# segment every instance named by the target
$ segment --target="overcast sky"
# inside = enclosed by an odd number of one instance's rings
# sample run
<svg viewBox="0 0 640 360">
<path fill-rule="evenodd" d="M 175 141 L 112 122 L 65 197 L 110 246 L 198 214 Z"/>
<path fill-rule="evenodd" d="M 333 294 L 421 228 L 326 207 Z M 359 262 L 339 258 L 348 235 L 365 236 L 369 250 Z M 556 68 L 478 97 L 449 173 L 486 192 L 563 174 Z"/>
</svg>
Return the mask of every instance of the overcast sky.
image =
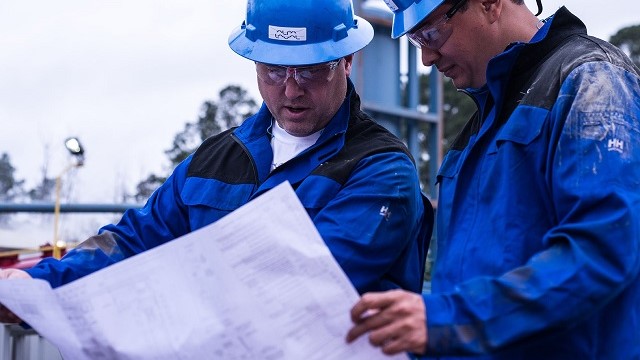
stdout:
<svg viewBox="0 0 640 360">
<path fill-rule="evenodd" d="M 217 93 L 228 84 L 239 84 L 259 101 L 252 62 L 238 56 L 227 47 L 227 34 L 244 20 L 246 2 L 239 0 L 162 0 L 109 1 L 99 0 L 2 0 L 0 5 L 0 153 L 8 152 L 17 171 L 17 177 L 26 180 L 28 188 L 36 184 L 45 159 L 49 158 L 49 177 L 55 177 L 69 160 L 63 142 L 67 136 L 78 135 L 86 148 L 86 165 L 75 173 L 74 200 L 82 202 L 112 202 L 122 188 L 132 191 L 135 184 L 151 172 L 160 173 L 167 164 L 164 152 L 187 121 L 194 121 L 204 100 L 217 100 Z M 612 0 L 605 2 L 590 0 L 544 0 L 544 18 L 563 4 L 585 21 L 591 34 L 606 39 L 623 27 L 640 23 L 640 3 L 636 0 Z M 535 9 L 535 0 L 526 0 L 531 9 Z"/>
</svg>

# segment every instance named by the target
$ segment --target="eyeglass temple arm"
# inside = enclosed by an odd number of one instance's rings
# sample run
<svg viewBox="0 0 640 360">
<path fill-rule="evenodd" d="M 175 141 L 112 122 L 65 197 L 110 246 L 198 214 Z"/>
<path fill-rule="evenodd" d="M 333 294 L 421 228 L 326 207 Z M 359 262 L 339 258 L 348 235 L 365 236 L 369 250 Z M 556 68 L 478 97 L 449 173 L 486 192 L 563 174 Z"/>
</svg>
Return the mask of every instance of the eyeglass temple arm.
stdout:
<svg viewBox="0 0 640 360">
<path fill-rule="evenodd" d="M 540 15 L 542 12 L 543 8 L 542 4 L 542 0 L 536 0 L 537 7 L 538 9 L 536 14 L 534 15 L 536 16 Z"/>
</svg>

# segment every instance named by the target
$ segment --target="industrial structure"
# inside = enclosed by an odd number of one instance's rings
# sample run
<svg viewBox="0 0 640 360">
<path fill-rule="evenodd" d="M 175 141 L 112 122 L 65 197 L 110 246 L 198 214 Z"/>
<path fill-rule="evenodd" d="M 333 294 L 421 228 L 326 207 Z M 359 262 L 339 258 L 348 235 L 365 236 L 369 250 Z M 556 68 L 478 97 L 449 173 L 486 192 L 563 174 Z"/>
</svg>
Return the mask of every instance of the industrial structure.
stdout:
<svg viewBox="0 0 640 360">
<path fill-rule="evenodd" d="M 408 46 L 406 39 L 395 40 L 391 38 L 392 14 L 382 0 L 355 0 L 354 5 L 357 13 L 371 23 L 374 28 L 374 37 L 370 44 L 358 53 L 354 61 L 351 77 L 362 98 L 363 108 L 379 122 L 405 141 L 419 167 L 427 166 L 430 182 L 423 184 L 423 191 L 432 199 L 432 203 L 436 205 L 437 194 L 434 181 L 443 156 L 442 151 L 443 128 L 442 124 L 443 112 L 443 82 L 442 75 L 436 71 L 429 72 L 429 89 L 421 89 L 420 72 L 425 69 L 419 61 L 419 54 L 415 46 Z M 424 91 L 430 95 L 428 104 L 419 104 L 420 96 Z"/>
</svg>

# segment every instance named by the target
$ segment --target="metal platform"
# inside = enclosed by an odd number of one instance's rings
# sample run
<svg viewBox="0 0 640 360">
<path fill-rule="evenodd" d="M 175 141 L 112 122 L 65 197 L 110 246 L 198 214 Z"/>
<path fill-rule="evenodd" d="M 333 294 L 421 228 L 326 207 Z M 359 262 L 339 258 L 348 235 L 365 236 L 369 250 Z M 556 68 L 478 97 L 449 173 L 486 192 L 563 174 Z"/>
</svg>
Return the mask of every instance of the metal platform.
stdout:
<svg viewBox="0 0 640 360">
<path fill-rule="evenodd" d="M 0 325 L 0 360 L 62 360 L 62 357 L 56 347 L 40 336 L 33 330 L 29 329 L 25 329 L 18 325 L 6 325 Z"/>
</svg>

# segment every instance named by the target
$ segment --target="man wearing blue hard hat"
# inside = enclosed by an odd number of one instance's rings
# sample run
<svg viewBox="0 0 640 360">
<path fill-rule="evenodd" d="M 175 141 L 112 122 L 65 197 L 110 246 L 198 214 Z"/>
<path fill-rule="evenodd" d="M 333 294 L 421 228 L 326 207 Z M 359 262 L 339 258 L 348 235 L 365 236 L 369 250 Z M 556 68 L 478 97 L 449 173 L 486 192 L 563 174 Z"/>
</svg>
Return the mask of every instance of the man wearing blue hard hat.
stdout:
<svg viewBox="0 0 640 360">
<path fill-rule="evenodd" d="M 410 351 L 428 358 L 535 359 L 640 359 L 640 71 L 623 52 L 606 42 L 587 35 L 585 25 L 564 7 L 544 21 L 537 18 L 543 5 L 537 0 L 538 14 L 533 14 L 521 0 L 384 0 L 394 13 L 392 37 L 406 36 L 411 43 L 421 49 L 423 65 L 434 66 L 477 103 L 478 109 L 449 149 L 438 172 L 437 253 L 432 274 L 432 293 L 419 295 L 399 290 L 365 294 L 352 310 L 353 327 L 347 336 L 348 342 L 368 332 L 369 340 L 387 353 Z"/>
<path fill-rule="evenodd" d="M 242 125 L 205 140 L 194 154 L 178 165 L 166 182 L 153 194 L 142 209 L 127 211 L 119 223 L 101 228 L 99 234 L 80 244 L 60 260 L 46 259 L 27 271 L 7 270 L 0 272 L 2 278 L 34 277 L 44 279 L 56 287 L 210 224 L 285 181 L 290 182 L 332 254 L 360 293 L 398 288 L 419 292 L 422 287 L 423 265 L 433 222 L 433 211 L 429 203 L 425 206 L 414 162 L 403 142 L 361 112 L 359 98 L 349 77 L 354 54 L 368 44 L 374 36 L 372 26 L 365 20 L 354 15 L 351 0 L 248 0 L 246 20 L 229 36 L 229 46 L 240 55 L 255 62 L 258 86 L 264 102 L 258 113 L 244 121 Z"/>
</svg>

